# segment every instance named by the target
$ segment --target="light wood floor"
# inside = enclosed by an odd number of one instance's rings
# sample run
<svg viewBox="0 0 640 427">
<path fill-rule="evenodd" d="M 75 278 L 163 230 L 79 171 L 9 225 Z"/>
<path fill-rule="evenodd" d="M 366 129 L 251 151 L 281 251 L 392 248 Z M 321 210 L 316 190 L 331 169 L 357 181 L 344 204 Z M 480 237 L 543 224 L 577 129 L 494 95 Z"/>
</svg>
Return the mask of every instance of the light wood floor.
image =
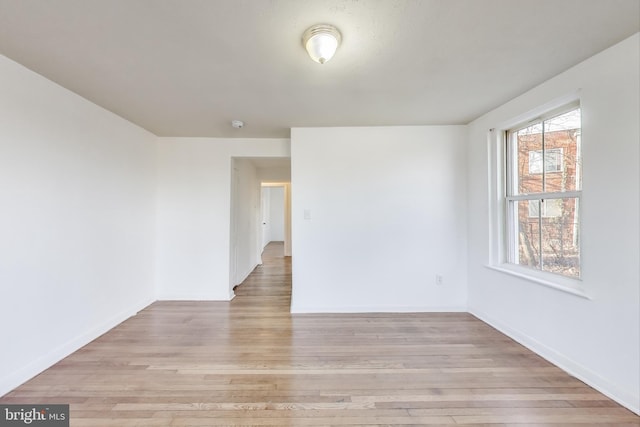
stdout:
<svg viewBox="0 0 640 427">
<path fill-rule="evenodd" d="M 640 418 L 468 314 L 457 313 L 419 314 L 289 315 L 291 271 L 290 259 L 282 257 L 282 244 L 270 244 L 265 252 L 264 263 L 238 288 L 233 302 L 158 302 L 0 399 L 0 403 L 71 403 L 71 426 L 387 426 L 391 425 L 556 426 L 639 426 Z"/>
</svg>

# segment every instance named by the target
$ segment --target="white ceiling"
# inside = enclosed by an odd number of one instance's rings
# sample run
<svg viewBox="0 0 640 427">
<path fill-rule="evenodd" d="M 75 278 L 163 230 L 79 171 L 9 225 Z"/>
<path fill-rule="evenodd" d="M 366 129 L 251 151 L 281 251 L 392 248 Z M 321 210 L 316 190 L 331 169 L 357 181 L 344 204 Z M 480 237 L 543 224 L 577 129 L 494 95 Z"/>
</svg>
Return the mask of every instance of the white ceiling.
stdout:
<svg viewBox="0 0 640 427">
<path fill-rule="evenodd" d="M 16 61 L 113 112 L 161 136 L 262 137 L 288 137 L 290 127 L 323 126 L 464 124 L 579 62 L 640 30 L 640 0 L 0 0 L 0 52 Z M 333 60 L 323 66 L 311 61 L 301 45 L 301 35 L 308 26 L 325 22 L 338 26 L 344 41 Z M 230 119 L 244 119 L 245 127 L 238 130 L 230 127 Z"/>
</svg>

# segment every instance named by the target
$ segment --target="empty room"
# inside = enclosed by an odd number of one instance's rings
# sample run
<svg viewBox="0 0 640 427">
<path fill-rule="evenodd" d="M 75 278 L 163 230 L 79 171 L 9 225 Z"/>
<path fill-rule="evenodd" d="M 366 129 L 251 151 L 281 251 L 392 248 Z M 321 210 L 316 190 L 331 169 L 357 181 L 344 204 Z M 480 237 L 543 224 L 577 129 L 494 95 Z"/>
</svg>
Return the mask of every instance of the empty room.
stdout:
<svg viewBox="0 0 640 427">
<path fill-rule="evenodd" d="M 508 426 L 640 426 L 640 0 L 0 0 L 0 426 L 410 426 L 433 425 Z"/>
</svg>

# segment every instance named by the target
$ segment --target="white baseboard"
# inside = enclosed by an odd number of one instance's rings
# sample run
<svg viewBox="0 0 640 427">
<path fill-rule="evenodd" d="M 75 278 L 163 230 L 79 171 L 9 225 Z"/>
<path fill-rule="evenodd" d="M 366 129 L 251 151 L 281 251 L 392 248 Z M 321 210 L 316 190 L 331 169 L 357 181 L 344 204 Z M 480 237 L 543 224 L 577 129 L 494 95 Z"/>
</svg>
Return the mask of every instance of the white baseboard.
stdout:
<svg viewBox="0 0 640 427">
<path fill-rule="evenodd" d="M 469 307 L 468 309 L 469 313 L 513 339 L 527 348 L 576 378 L 632 411 L 640 416 L 640 395 L 636 395 L 631 392 L 622 389 L 596 373 L 574 361 L 556 350 L 547 346 L 533 338 L 502 323 L 492 318 L 479 310 Z"/>
<path fill-rule="evenodd" d="M 28 363 L 28 364 L 5 377 L 0 379 L 0 396 L 3 396 L 19 386 L 42 372 L 79 349 L 102 335 L 129 318 L 136 315 L 140 311 L 154 302 L 153 299 L 148 299 L 134 305 L 129 309 L 124 310 L 78 336 L 53 349 L 46 354 Z"/>
<path fill-rule="evenodd" d="M 332 306 L 328 307 L 316 306 L 297 306 L 292 304 L 291 309 L 291 313 L 300 314 L 309 313 L 307 314 L 316 313 L 427 313 L 432 312 L 436 313 L 447 312 L 467 312 L 467 308 L 454 306 L 453 307 L 411 306 Z"/>
</svg>

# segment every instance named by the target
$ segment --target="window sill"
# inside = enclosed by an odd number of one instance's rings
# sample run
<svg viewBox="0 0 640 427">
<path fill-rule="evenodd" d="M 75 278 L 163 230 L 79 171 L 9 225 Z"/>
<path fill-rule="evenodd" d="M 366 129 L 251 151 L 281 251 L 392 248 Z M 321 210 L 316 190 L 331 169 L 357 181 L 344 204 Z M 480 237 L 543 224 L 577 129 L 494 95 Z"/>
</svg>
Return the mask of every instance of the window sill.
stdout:
<svg viewBox="0 0 640 427">
<path fill-rule="evenodd" d="M 592 299 L 581 287 L 573 286 L 556 282 L 555 280 L 559 279 L 560 281 L 567 282 L 578 283 L 578 280 L 561 277 L 547 279 L 543 277 L 539 277 L 532 275 L 529 271 L 513 266 L 504 264 L 499 266 L 491 265 L 485 265 L 486 268 L 504 273 L 548 287 L 586 299 L 590 300 Z"/>
</svg>

